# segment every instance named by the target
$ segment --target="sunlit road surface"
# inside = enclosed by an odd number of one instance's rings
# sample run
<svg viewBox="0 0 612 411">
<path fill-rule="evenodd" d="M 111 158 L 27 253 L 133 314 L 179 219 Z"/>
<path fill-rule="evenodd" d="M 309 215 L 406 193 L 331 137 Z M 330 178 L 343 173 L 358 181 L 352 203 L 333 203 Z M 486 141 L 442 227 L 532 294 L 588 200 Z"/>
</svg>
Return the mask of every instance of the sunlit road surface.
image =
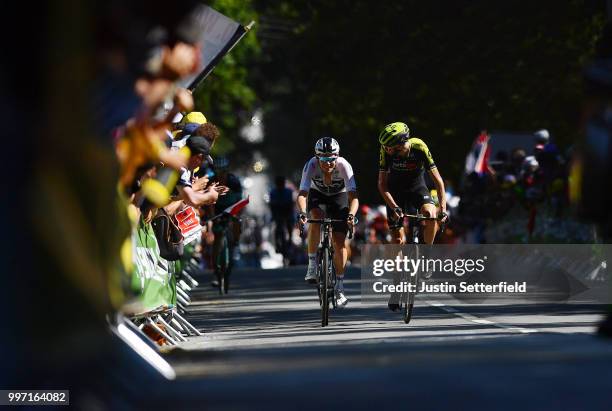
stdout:
<svg viewBox="0 0 612 411">
<path fill-rule="evenodd" d="M 210 277 L 201 277 L 201 287 L 194 292 L 188 319 L 206 334 L 201 337 L 193 337 L 166 355 L 179 375 L 178 385 L 184 390 L 196 390 L 206 408 L 223 409 L 310 409 L 314 407 L 354 409 L 371 409 L 381 406 L 398 409 L 441 409 L 451 407 L 475 409 L 569 409 L 612 409 L 612 340 L 603 340 L 593 335 L 604 308 L 600 306 L 556 305 L 490 306 L 460 304 L 450 299 L 418 300 L 411 323 L 405 326 L 399 314 L 388 311 L 385 303 L 360 303 L 359 269 L 350 269 L 345 284 L 350 301 L 347 309 L 331 311 L 329 327 L 321 328 L 316 289 L 303 283 L 304 267 L 275 270 L 239 270 L 234 273 L 230 295 L 220 296 L 210 285 Z"/>
</svg>

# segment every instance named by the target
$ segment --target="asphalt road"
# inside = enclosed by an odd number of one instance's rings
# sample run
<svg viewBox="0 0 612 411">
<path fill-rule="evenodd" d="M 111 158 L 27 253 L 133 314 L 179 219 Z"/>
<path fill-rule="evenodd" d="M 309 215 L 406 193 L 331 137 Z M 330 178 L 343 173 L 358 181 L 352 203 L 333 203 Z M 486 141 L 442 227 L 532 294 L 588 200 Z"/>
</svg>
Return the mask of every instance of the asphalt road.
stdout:
<svg viewBox="0 0 612 411">
<path fill-rule="evenodd" d="M 388 312 L 385 303 L 360 303 L 359 269 L 350 269 L 345 284 L 350 301 L 347 308 L 330 312 L 330 326 L 322 328 L 315 289 L 303 283 L 304 266 L 276 270 L 238 270 L 234 273 L 230 295 L 221 296 L 209 285 L 211 277 L 200 278 L 201 287 L 193 293 L 188 319 L 206 334 L 193 338 L 165 355 L 178 373 L 176 388 L 192 397 L 195 389 L 202 402 L 193 408 L 220 409 L 362 409 L 381 408 L 438 410 L 451 407 L 475 409 L 594 410 L 612 410 L 612 340 L 600 339 L 593 334 L 604 307 L 583 305 L 521 305 L 507 306 L 465 305 L 451 299 L 417 300 L 412 322 L 405 326 L 399 314 Z"/>
</svg>

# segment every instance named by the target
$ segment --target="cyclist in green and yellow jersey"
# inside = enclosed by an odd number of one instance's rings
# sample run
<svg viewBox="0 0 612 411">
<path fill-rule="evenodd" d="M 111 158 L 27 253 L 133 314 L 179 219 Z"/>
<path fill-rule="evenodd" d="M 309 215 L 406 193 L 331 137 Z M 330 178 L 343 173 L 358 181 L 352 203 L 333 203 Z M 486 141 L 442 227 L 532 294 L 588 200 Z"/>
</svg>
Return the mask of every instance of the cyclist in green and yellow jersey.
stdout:
<svg viewBox="0 0 612 411">
<path fill-rule="evenodd" d="M 386 125 L 379 136 L 380 149 L 379 160 L 378 188 L 387 206 L 387 216 L 392 234 L 392 242 L 396 244 L 404 244 L 406 240 L 401 218 L 406 213 L 416 211 L 427 217 L 440 216 L 440 224 L 447 220 L 445 190 L 443 180 L 434 162 L 432 155 L 424 141 L 418 138 L 411 138 L 408 126 L 400 121 Z M 432 244 L 438 228 L 438 222 L 434 220 L 423 221 L 424 226 L 423 234 L 425 243 Z M 440 207 L 438 211 L 424 179 L 424 170 L 429 173 L 436 187 Z"/>
</svg>

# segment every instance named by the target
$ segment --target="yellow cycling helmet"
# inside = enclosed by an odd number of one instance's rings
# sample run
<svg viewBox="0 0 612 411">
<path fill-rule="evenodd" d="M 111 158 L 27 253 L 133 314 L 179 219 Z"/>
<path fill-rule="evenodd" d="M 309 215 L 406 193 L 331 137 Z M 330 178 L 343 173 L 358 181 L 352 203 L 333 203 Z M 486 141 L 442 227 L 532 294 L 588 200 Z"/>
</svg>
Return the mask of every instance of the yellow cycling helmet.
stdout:
<svg viewBox="0 0 612 411">
<path fill-rule="evenodd" d="M 405 123 L 401 122 L 395 122 L 390 124 L 386 125 L 380 134 L 378 139 L 380 144 L 384 146 L 394 146 L 402 143 L 408 140 L 410 131 L 408 127 Z"/>
</svg>

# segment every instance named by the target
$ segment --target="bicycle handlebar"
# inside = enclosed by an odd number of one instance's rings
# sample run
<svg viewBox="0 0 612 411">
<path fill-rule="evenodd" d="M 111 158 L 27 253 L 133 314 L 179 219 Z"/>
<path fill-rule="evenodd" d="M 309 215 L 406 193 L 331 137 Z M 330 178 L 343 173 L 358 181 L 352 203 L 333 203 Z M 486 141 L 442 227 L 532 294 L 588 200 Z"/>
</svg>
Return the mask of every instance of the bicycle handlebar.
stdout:
<svg viewBox="0 0 612 411">
<path fill-rule="evenodd" d="M 333 219 L 325 218 L 323 219 L 307 219 L 307 223 L 321 223 L 319 224 L 325 223 L 344 222 L 348 221 L 344 219 Z"/>
<path fill-rule="evenodd" d="M 347 222 L 347 220 L 341 219 L 337 219 L 326 218 L 322 219 L 307 219 L 306 222 L 308 223 L 323 224 L 340 223 Z M 352 240 L 353 234 L 353 227 L 350 227 L 348 233 L 348 238 Z M 300 224 L 300 235 L 303 235 L 303 230 L 304 228 L 302 224 Z M 353 222 L 353 226 L 358 223 L 358 219 L 354 216 Z"/>
</svg>

